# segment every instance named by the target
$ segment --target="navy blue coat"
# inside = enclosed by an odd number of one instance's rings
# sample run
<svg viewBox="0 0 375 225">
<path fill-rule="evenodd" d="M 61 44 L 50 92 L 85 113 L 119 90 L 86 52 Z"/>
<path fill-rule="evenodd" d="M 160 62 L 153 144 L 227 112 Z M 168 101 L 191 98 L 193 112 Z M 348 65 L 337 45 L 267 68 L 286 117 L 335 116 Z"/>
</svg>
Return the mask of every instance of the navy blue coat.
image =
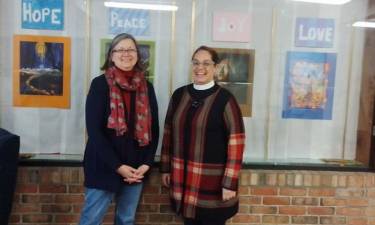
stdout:
<svg viewBox="0 0 375 225">
<path fill-rule="evenodd" d="M 136 168 L 143 164 L 152 166 L 159 139 L 159 127 L 157 102 L 154 89 L 151 83 L 147 82 L 152 119 L 152 142 L 147 146 L 140 147 L 137 141 L 133 138 L 131 133 L 127 133 L 122 136 L 116 136 L 115 130 L 107 128 L 107 122 L 110 112 L 110 108 L 109 87 L 103 74 L 93 79 L 86 101 L 86 125 L 88 136 L 84 157 L 85 187 L 117 192 L 122 185 L 127 185 L 116 171 L 122 164 L 128 165 Z M 134 125 L 134 112 L 130 112 L 130 118 L 128 122 L 129 131 Z M 135 92 L 131 92 L 130 97 L 130 103 L 133 107 L 135 103 Z"/>
</svg>

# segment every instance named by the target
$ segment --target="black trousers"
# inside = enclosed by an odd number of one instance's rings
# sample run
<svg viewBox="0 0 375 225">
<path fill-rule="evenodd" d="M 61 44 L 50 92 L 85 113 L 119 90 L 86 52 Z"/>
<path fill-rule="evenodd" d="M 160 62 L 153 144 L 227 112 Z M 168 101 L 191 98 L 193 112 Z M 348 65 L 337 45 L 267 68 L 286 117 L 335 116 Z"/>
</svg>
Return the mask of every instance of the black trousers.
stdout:
<svg viewBox="0 0 375 225">
<path fill-rule="evenodd" d="M 203 218 L 201 219 L 196 219 L 184 218 L 184 225 L 225 225 L 226 220 L 208 220 Z"/>
</svg>

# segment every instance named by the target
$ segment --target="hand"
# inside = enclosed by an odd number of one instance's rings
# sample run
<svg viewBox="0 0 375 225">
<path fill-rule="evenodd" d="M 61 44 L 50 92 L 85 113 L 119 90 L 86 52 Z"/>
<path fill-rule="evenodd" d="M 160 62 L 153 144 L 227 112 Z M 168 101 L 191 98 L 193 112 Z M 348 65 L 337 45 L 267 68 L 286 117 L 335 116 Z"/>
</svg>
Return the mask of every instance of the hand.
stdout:
<svg viewBox="0 0 375 225">
<path fill-rule="evenodd" d="M 227 201 L 235 197 L 236 195 L 236 191 L 233 191 L 228 189 L 222 188 L 222 197 L 223 201 Z"/>
<path fill-rule="evenodd" d="M 144 175 L 150 168 L 150 166 L 144 164 L 140 166 L 139 166 L 136 171 L 135 174 L 137 174 L 139 176 L 144 176 Z"/>
<path fill-rule="evenodd" d="M 125 182 L 132 183 L 137 182 L 139 183 L 143 177 L 143 175 L 141 176 L 136 174 L 136 172 L 137 170 L 132 167 L 125 165 L 121 165 L 117 170 L 118 173 L 123 177 Z"/>
<path fill-rule="evenodd" d="M 162 176 L 162 183 L 165 187 L 169 188 L 170 184 L 170 173 L 163 173 Z"/>
</svg>

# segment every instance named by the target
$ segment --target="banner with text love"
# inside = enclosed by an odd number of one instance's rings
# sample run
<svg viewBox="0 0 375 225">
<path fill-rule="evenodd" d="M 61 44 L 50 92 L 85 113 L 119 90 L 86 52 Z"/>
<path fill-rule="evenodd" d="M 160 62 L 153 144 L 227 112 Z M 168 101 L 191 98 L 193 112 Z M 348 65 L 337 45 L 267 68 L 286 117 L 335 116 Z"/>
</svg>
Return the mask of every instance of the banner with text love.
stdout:
<svg viewBox="0 0 375 225">
<path fill-rule="evenodd" d="M 325 48 L 329 48 L 333 47 L 334 40 L 334 36 L 335 28 L 334 19 L 314 18 L 296 18 L 295 37 L 295 47 L 302 47 Z"/>
</svg>

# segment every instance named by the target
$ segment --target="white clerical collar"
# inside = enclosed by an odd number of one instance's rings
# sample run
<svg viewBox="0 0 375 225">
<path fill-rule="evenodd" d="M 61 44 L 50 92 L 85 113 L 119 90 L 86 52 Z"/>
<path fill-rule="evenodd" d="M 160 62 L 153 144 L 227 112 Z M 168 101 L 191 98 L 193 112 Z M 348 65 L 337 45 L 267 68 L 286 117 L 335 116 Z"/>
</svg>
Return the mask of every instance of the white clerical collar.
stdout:
<svg viewBox="0 0 375 225">
<path fill-rule="evenodd" d="M 209 83 L 200 85 L 198 84 L 193 84 L 194 89 L 199 90 L 206 90 L 214 86 L 215 84 L 214 80 L 210 81 Z"/>
</svg>

